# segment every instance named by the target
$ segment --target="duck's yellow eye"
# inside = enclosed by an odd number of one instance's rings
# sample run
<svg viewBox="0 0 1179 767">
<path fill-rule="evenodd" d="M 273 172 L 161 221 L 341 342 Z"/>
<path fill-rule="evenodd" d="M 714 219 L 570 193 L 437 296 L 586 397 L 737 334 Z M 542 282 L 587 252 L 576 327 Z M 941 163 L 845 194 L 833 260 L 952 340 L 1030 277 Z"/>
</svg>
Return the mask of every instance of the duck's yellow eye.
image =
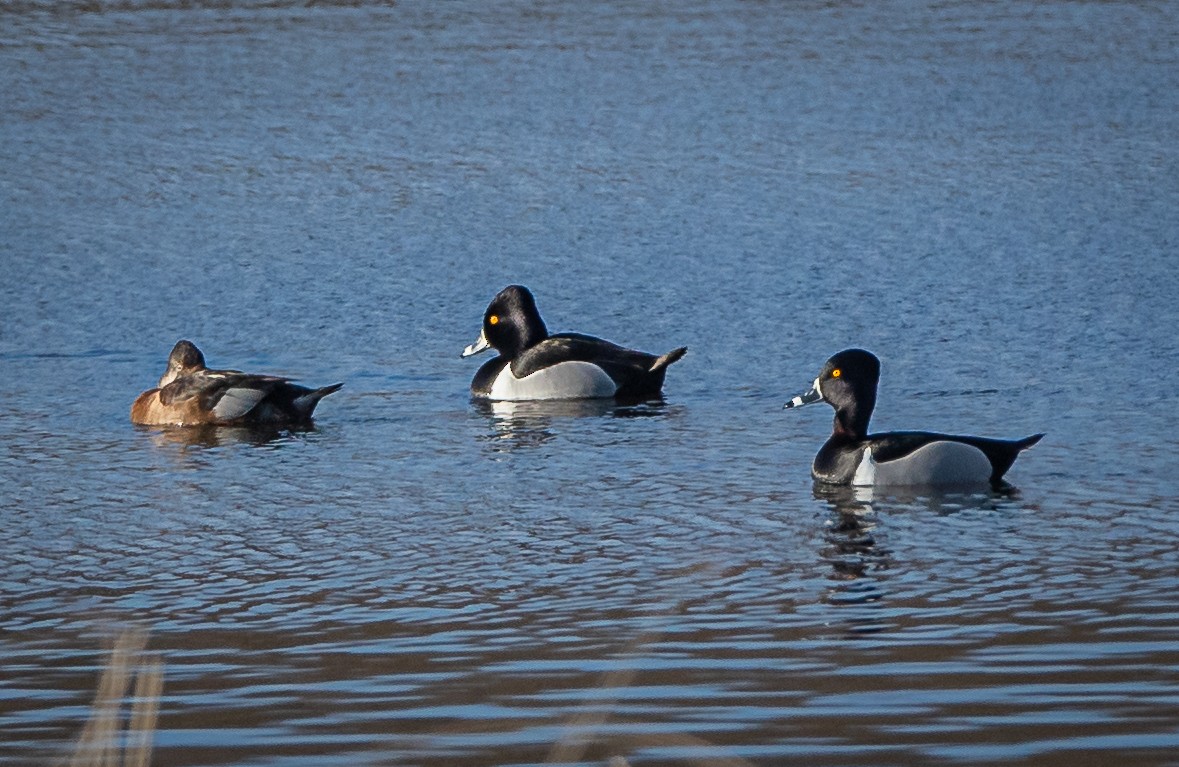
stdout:
<svg viewBox="0 0 1179 767">
<path fill-rule="evenodd" d="M 841 375 L 841 369 L 836 369 L 832 370 L 831 377 L 834 378 L 839 378 Z"/>
<path fill-rule="evenodd" d="M 494 325 L 498 324 L 500 318 L 496 315 L 491 315 L 488 319 L 489 324 Z"/>
</svg>

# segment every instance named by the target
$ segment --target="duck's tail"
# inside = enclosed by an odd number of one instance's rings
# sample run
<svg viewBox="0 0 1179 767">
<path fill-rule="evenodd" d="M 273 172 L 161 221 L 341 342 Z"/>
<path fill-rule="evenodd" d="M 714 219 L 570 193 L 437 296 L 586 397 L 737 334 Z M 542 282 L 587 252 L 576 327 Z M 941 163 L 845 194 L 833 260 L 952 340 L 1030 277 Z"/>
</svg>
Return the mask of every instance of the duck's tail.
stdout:
<svg viewBox="0 0 1179 767">
<path fill-rule="evenodd" d="M 993 471 L 991 478 L 991 483 L 994 488 L 999 489 L 1007 486 L 1002 477 L 1015 461 L 1021 452 L 1039 442 L 1045 436 L 1044 432 L 1016 440 L 997 440 L 989 441 L 989 446 L 975 445 L 985 452 L 992 464 Z"/>
<path fill-rule="evenodd" d="M 328 395 L 338 391 L 344 384 L 340 382 L 309 391 L 295 399 L 293 404 L 297 411 L 305 418 L 309 418 L 320 400 Z"/>
<path fill-rule="evenodd" d="M 654 373 L 661 371 L 684 356 L 687 351 L 687 347 L 680 347 L 669 352 L 659 357 L 654 361 L 648 371 Z"/>
<path fill-rule="evenodd" d="M 1039 442 L 1045 435 L 1045 433 L 1040 433 L 1018 440 L 1016 444 L 1018 451 L 1021 451 L 1031 447 Z"/>
</svg>

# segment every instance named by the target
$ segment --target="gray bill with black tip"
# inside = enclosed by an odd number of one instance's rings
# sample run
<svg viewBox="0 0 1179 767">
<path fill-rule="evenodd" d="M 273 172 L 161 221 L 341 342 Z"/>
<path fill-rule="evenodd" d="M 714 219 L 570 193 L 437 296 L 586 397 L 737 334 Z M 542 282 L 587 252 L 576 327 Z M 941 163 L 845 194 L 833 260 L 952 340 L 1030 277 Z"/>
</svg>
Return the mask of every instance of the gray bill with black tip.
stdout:
<svg viewBox="0 0 1179 767">
<path fill-rule="evenodd" d="M 487 339 L 485 333 L 481 332 L 479 338 L 473 343 L 464 348 L 460 356 L 464 358 L 477 354 L 491 347 Z"/>
<path fill-rule="evenodd" d="M 822 401 L 823 397 L 819 388 L 819 382 L 817 378 L 811 388 L 806 392 L 794 397 L 784 404 L 783 408 L 795 408 L 816 402 Z"/>
</svg>

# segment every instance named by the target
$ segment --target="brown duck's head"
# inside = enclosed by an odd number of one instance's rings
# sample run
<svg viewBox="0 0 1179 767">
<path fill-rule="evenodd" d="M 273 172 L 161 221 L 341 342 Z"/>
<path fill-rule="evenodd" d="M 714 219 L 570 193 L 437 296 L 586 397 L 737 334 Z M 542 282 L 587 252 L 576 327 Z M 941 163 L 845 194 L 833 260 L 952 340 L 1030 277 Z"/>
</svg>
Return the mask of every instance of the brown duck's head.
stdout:
<svg viewBox="0 0 1179 767">
<path fill-rule="evenodd" d="M 169 355 L 167 369 L 159 381 L 158 388 L 163 388 L 173 381 L 180 377 L 205 369 L 206 363 L 202 353 L 194 344 L 186 340 L 180 340 L 175 345 Z"/>
</svg>

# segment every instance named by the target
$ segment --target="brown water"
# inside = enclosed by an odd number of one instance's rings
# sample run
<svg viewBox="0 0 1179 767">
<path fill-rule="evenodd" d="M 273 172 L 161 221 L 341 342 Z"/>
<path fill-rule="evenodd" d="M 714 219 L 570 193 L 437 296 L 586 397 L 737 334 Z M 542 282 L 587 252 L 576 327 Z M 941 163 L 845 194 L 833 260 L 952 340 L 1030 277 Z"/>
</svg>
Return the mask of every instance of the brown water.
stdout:
<svg viewBox="0 0 1179 767">
<path fill-rule="evenodd" d="M 114 732 L 149 730 L 153 765 L 564 764 L 667 765 L 1178 764 L 1179 620 L 1174 420 L 1179 352 L 1179 6 L 1165 3 L 863 4 L 709 2 L 643 6 L 578 4 L 0 3 L 0 376 L 0 765 L 52 764 Z M 928 428 L 1005 436 L 1049 433 L 1013 467 L 1011 495 L 850 494 L 814 489 L 808 465 L 830 425 L 828 411 L 781 412 L 831 352 L 852 344 L 874 349 L 885 364 L 876 428 Z M 468 401 L 475 364 L 457 355 L 475 336 L 485 302 L 509 281 L 530 284 L 552 329 L 585 331 L 653 351 L 691 347 L 668 375 L 667 402 L 632 408 L 585 404 L 488 408 Z M 126 412 L 180 336 L 197 341 L 213 365 L 293 375 L 309 385 L 343 381 L 310 431 L 173 433 L 130 427 Z"/>
</svg>

